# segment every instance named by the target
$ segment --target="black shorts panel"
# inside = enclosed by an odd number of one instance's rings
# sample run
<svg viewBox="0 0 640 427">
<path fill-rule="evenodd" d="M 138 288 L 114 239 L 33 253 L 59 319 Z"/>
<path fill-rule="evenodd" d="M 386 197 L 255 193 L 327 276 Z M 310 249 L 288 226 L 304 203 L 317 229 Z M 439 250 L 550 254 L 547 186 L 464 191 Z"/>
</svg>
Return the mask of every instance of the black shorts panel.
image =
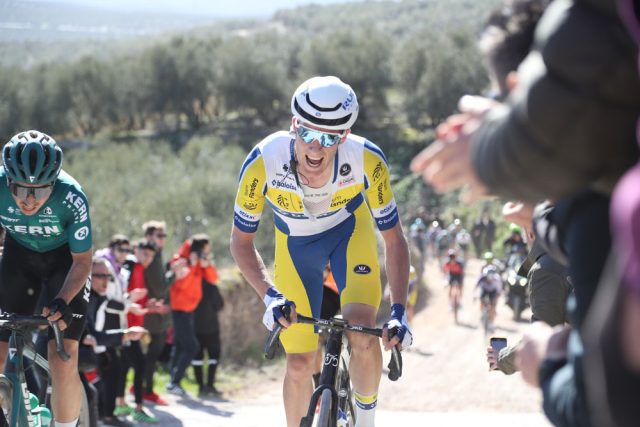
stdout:
<svg viewBox="0 0 640 427">
<path fill-rule="evenodd" d="M 21 314 L 33 314 L 40 313 L 42 307 L 54 299 L 63 285 L 73 261 L 70 250 L 67 244 L 53 250 L 41 253 L 26 248 L 7 235 L 0 265 L 0 311 Z M 84 328 L 86 311 L 88 302 L 88 287 L 80 291 L 69 304 L 74 314 L 74 318 L 71 324 L 64 332 L 64 338 L 79 340 Z M 0 341 L 7 342 L 10 335 L 10 331 L 0 331 Z M 53 339 L 53 331 L 49 330 L 49 338 Z"/>
<path fill-rule="evenodd" d="M 329 319 L 335 316 L 339 312 L 341 307 L 340 302 L 340 296 L 331 289 L 326 286 L 323 286 L 323 297 L 321 309 L 321 319 Z"/>
</svg>

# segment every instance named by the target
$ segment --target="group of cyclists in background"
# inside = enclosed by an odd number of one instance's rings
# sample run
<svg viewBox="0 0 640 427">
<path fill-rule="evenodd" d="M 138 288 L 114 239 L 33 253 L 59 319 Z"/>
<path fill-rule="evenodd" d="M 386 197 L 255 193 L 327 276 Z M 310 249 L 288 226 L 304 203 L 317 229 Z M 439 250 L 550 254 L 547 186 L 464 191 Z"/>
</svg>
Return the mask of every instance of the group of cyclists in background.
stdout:
<svg viewBox="0 0 640 427">
<path fill-rule="evenodd" d="M 409 230 L 409 239 L 411 252 L 422 273 L 426 262 L 432 259 L 444 275 L 449 297 L 449 310 L 453 312 L 455 322 L 458 323 L 458 312 L 462 305 L 466 264 L 472 257 L 484 260 L 474 287 L 476 298 L 480 300 L 480 313 L 487 311 L 487 334 L 495 331 L 496 306 L 499 296 L 505 295 L 506 302 L 514 311 L 514 319 L 519 321 L 521 312 L 528 306 L 526 289 L 527 279 L 517 272 L 528 254 L 527 239 L 521 227 L 515 224 L 509 225 L 509 236 L 494 248 L 495 231 L 490 231 L 492 238 L 488 241 L 480 230 L 485 231 L 486 227 L 482 227 L 483 221 L 495 224 L 488 213 L 483 213 L 473 227 L 475 233 L 474 237 L 465 229 L 460 218 L 454 218 L 448 226 L 440 225 L 444 222 L 439 218 L 426 220 L 419 216 L 412 221 Z M 494 256 L 494 250 L 503 254 L 501 260 Z M 512 302 L 516 298 L 520 298 L 520 302 L 516 307 Z M 514 276 L 518 286 L 510 286 Z M 475 256 L 470 252 L 474 240 Z M 426 223 L 431 224 L 427 229 Z M 424 213 L 424 209 L 419 210 Z"/>
</svg>

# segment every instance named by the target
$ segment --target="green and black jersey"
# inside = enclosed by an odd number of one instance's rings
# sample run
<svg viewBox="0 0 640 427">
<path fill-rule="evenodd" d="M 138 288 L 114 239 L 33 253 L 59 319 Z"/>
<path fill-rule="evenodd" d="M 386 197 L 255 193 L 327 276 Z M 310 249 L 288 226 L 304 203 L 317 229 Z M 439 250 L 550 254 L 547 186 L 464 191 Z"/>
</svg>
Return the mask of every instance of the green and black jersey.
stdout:
<svg viewBox="0 0 640 427">
<path fill-rule="evenodd" d="M 92 236 L 88 202 L 84 193 L 77 181 L 66 172 L 61 171 L 55 182 L 52 193 L 47 201 L 35 214 L 28 216 L 23 214 L 14 199 L 8 186 L 6 175 L 4 168 L 0 167 L 0 223 L 7 231 L 10 236 L 23 246 L 37 252 L 47 252 L 68 243 L 71 252 L 76 253 L 86 252 L 92 248 Z"/>
</svg>

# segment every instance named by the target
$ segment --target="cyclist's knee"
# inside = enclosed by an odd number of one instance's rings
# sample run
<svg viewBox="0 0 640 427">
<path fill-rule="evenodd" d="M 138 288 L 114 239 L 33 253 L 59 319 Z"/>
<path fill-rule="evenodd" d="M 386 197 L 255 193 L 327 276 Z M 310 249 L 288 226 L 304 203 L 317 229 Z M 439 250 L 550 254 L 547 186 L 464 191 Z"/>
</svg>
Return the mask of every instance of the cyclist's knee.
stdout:
<svg viewBox="0 0 640 427">
<path fill-rule="evenodd" d="M 78 372 L 77 369 L 77 365 L 79 344 L 76 340 L 65 339 L 64 344 L 65 350 L 70 357 L 70 360 L 66 361 L 62 360 L 56 351 L 55 340 L 49 340 L 48 345 L 48 358 L 51 369 L 52 375 L 60 378 L 64 378 L 68 375 L 71 375 Z"/>
<path fill-rule="evenodd" d="M 316 355 L 315 351 L 313 353 L 307 353 L 287 354 L 287 364 L 286 368 L 287 372 L 287 376 L 294 380 L 308 380 L 314 372 L 315 368 L 314 364 Z"/>
<path fill-rule="evenodd" d="M 357 354 L 365 353 L 377 348 L 379 349 L 379 341 L 377 337 L 368 336 L 363 334 L 354 333 L 349 335 L 349 344 L 351 348 L 352 353 L 357 356 Z"/>
</svg>

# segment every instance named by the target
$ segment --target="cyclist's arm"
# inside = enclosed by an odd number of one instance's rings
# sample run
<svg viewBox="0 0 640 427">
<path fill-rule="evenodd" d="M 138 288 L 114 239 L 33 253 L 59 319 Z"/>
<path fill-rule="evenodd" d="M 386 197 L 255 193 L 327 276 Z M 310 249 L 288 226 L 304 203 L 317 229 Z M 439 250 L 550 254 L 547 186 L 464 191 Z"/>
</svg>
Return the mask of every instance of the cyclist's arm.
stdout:
<svg viewBox="0 0 640 427">
<path fill-rule="evenodd" d="M 407 243 L 400 224 L 398 221 L 392 228 L 386 230 L 382 230 L 381 234 L 384 240 L 385 250 L 385 260 L 386 270 L 390 287 L 391 299 L 391 304 L 401 304 L 405 307 L 407 300 L 407 293 L 409 277 L 409 252 Z"/>
<path fill-rule="evenodd" d="M 241 272 L 245 278 L 257 292 L 262 300 L 265 296 L 267 289 L 274 286 L 263 261 L 254 244 L 255 233 L 248 233 L 242 231 L 234 225 L 232 228 L 230 243 L 230 250 L 233 257 Z"/>
<path fill-rule="evenodd" d="M 71 301 L 82 289 L 86 285 L 92 266 L 92 249 L 87 251 L 78 253 L 71 253 L 73 261 L 62 287 L 54 299 L 62 298 L 68 306 Z M 53 322 L 62 319 L 63 313 L 57 312 L 48 319 Z M 49 315 L 49 308 L 45 306 L 41 312 L 45 316 Z M 60 329 L 63 330 L 69 326 L 62 320 L 60 324 Z M 88 299 L 88 295 L 85 297 Z"/>
<path fill-rule="evenodd" d="M 71 253 L 73 261 L 63 285 L 56 298 L 61 298 L 68 304 L 82 289 L 86 283 L 92 268 L 92 250 L 79 253 Z"/>
</svg>

